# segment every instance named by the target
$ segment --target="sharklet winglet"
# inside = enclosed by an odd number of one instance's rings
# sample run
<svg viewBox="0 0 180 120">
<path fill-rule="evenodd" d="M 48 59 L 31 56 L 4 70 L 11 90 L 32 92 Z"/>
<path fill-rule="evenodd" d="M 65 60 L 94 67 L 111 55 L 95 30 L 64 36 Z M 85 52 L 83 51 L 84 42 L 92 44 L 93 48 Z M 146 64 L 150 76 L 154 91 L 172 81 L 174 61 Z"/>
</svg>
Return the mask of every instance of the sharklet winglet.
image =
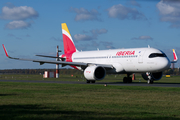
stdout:
<svg viewBox="0 0 180 120">
<path fill-rule="evenodd" d="M 7 57 L 9 57 L 8 53 L 3 43 L 2 45 L 4 50 Z"/>
</svg>

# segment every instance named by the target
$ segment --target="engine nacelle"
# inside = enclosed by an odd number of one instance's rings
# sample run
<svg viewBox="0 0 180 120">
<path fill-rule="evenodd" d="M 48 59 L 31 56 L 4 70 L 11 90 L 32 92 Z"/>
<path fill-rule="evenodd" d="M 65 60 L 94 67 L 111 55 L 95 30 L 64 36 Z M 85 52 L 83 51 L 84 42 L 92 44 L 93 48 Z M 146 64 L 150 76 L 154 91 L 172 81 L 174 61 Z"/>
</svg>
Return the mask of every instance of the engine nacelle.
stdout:
<svg viewBox="0 0 180 120">
<path fill-rule="evenodd" d="M 103 67 L 94 65 L 95 66 L 90 66 L 85 69 L 84 71 L 84 75 L 87 80 L 101 80 L 105 77 L 106 73 L 106 71 Z"/>
<path fill-rule="evenodd" d="M 163 72 L 155 72 L 157 73 L 152 73 L 150 74 L 153 81 L 154 80 L 160 80 L 162 78 L 163 74 Z M 143 76 L 144 80 L 148 80 L 148 75 L 146 73 L 142 73 L 142 78 Z"/>
</svg>

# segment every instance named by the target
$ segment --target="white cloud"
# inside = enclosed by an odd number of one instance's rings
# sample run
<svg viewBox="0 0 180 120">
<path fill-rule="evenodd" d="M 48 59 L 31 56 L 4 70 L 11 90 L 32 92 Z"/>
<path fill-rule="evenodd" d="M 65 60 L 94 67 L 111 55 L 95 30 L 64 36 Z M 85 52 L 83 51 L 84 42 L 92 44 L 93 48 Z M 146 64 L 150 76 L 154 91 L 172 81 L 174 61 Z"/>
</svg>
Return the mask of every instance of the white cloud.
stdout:
<svg viewBox="0 0 180 120">
<path fill-rule="evenodd" d="M 141 7 L 141 5 L 137 2 L 135 0 L 132 0 L 128 1 L 128 4 L 139 7 Z"/>
<path fill-rule="evenodd" d="M 160 20 L 164 22 L 170 22 L 171 24 L 171 26 L 169 27 L 178 28 L 180 27 L 180 1 L 174 0 L 162 0 L 155 6 L 158 8 L 160 17 Z"/>
<path fill-rule="evenodd" d="M 104 41 L 105 42 L 101 41 L 100 44 L 101 42 L 103 46 L 107 49 L 115 49 L 115 47 L 114 47 L 112 42 L 108 42 Z"/>
<path fill-rule="evenodd" d="M 75 34 L 74 36 L 75 40 L 80 41 L 86 41 L 94 39 L 90 36 L 83 34 Z"/>
<path fill-rule="evenodd" d="M 84 44 L 76 44 L 76 48 L 79 50 L 83 50 L 82 51 L 88 50 L 88 49 L 91 45 L 88 43 Z"/>
<path fill-rule="evenodd" d="M 20 20 L 21 21 L 13 21 L 9 23 L 4 27 L 7 29 L 25 29 L 31 26 L 31 24 Z"/>
<path fill-rule="evenodd" d="M 87 41 L 97 39 L 97 38 L 100 34 L 104 34 L 108 32 L 108 30 L 104 29 L 94 29 L 90 31 L 91 33 L 91 35 L 80 34 L 76 34 L 74 35 L 74 39 L 78 41 Z M 86 33 L 88 33 L 87 31 Z M 84 31 L 83 30 L 83 32 L 84 32 Z"/>
<path fill-rule="evenodd" d="M 116 48 L 114 47 L 112 42 L 102 41 L 98 42 L 96 41 L 92 41 L 84 44 L 77 44 L 76 46 L 78 50 L 84 50 L 82 51 L 87 50 L 96 50 L 97 48 L 100 49 L 112 49 Z"/>
<path fill-rule="evenodd" d="M 153 38 L 149 36 L 139 36 L 138 38 L 136 37 L 132 38 L 132 40 L 153 40 Z"/>
<path fill-rule="evenodd" d="M 104 29 L 99 29 L 101 30 L 96 29 L 95 31 L 94 29 L 90 31 L 92 32 L 90 33 L 95 34 L 100 34 L 107 33 L 108 30 Z"/>
<path fill-rule="evenodd" d="M 115 5 L 111 7 L 107 10 L 108 12 L 109 17 L 113 18 L 117 18 L 121 20 L 128 19 L 137 20 L 141 19 L 142 20 L 147 20 L 147 18 L 141 13 L 136 9 L 134 8 L 129 8 L 124 6 L 120 4 L 116 5 Z"/>
<path fill-rule="evenodd" d="M 72 8 L 70 9 L 71 11 L 76 13 L 75 21 L 81 21 L 92 20 L 96 20 L 100 21 L 101 20 L 97 17 L 100 16 L 100 14 L 97 10 L 93 9 L 90 11 L 86 10 L 88 9 L 83 8 L 77 9 L 79 8 Z"/>
<path fill-rule="evenodd" d="M 0 19 L 7 20 L 12 20 L 14 21 L 7 23 L 9 24 L 6 24 L 5 28 L 8 29 L 25 29 L 29 27 L 30 27 L 33 22 L 34 21 L 28 22 L 23 21 L 25 20 L 35 18 L 37 18 L 39 16 L 38 12 L 33 9 L 32 7 L 24 6 L 17 7 L 15 6 L 11 3 L 7 3 L 7 6 L 4 6 L 2 9 L 2 11 L 0 15 Z"/>
<path fill-rule="evenodd" d="M 2 8 L 2 12 L 0 16 L 0 19 L 15 20 L 24 20 L 30 18 L 34 18 L 38 17 L 38 13 L 31 7 L 24 6 L 16 7 L 8 7 L 6 6 Z"/>
</svg>

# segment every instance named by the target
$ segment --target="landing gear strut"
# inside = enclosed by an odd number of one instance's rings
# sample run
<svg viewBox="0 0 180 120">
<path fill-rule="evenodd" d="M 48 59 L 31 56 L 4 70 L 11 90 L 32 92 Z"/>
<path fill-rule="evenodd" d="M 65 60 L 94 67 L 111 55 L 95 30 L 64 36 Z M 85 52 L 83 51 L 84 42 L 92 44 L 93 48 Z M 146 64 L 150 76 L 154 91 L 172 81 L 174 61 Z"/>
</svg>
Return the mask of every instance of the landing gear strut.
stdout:
<svg viewBox="0 0 180 120">
<path fill-rule="evenodd" d="M 129 74 L 126 75 L 128 76 L 123 78 L 123 83 L 132 83 L 132 76 L 131 78 Z"/>
<path fill-rule="evenodd" d="M 153 84 L 154 81 L 153 80 L 151 76 L 151 73 L 147 72 L 146 75 L 148 76 L 148 80 L 147 83 L 149 84 Z"/>
</svg>

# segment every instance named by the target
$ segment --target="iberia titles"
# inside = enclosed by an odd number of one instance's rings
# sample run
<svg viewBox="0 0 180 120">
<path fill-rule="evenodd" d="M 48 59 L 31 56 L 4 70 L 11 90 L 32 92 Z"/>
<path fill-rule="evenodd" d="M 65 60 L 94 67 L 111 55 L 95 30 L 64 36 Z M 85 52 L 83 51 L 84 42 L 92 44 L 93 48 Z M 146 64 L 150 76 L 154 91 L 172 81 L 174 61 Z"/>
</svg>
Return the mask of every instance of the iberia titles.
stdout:
<svg viewBox="0 0 180 120">
<path fill-rule="evenodd" d="M 120 56 L 133 55 L 135 54 L 135 51 L 118 51 L 116 54 L 116 56 Z"/>
</svg>

